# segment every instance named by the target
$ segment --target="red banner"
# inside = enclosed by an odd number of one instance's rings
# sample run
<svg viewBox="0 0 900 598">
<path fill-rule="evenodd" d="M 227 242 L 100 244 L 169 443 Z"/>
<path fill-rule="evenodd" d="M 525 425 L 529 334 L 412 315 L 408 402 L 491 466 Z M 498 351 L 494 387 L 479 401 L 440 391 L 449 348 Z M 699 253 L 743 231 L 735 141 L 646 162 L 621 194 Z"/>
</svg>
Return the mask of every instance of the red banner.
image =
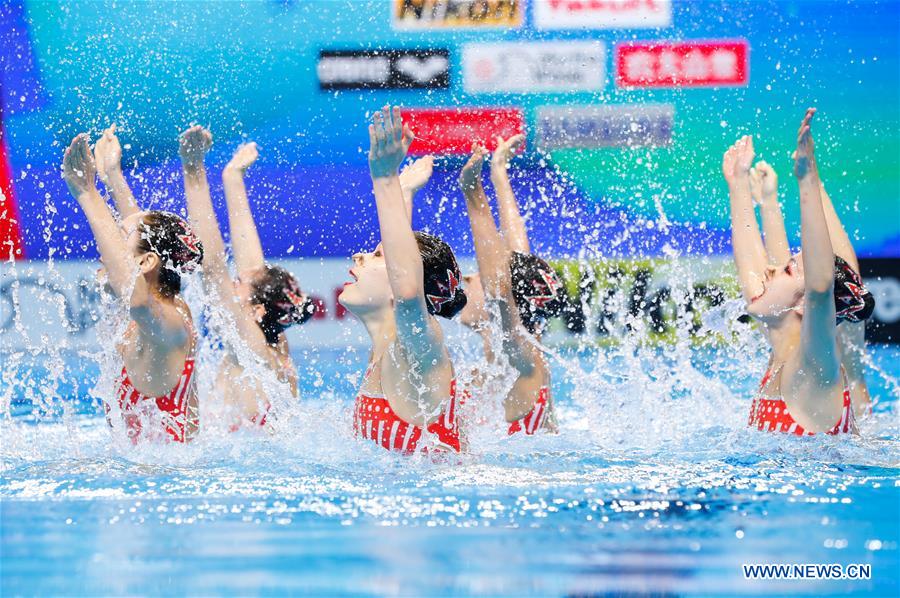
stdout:
<svg viewBox="0 0 900 598">
<path fill-rule="evenodd" d="M 500 135 L 506 138 L 515 134 L 524 133 L 524 118 L 522 110 L 518 108 L 442 108 L 438 109 L 406 109 L 402 111 L 404 120 L 409 124 L 416 136 L 409 153 L 417 155 L 430 154 L 469 154 L 473 141 L 482 142 L 490 151 L 496 147 L 495 136 Z"/>
<path fill-rule="evenodd" d="M 746 40 L 722 41 L 658 42 L 639 42 L 616 46 L 615 59 L 617 85 L 621 87 L 685 87 L 746 86 L 749 78 L 749 46 Z"/>
<path fill-rule="evenodd" d="M 0 261 L 8 261 L 11 256 L 15 259 L 24 259 L 24 255 L 19 216 L 13 192 L 12 176 L 8 158 L 6 143 L 2 122 L 2 109 L 0 109 Z"/>
</svg>

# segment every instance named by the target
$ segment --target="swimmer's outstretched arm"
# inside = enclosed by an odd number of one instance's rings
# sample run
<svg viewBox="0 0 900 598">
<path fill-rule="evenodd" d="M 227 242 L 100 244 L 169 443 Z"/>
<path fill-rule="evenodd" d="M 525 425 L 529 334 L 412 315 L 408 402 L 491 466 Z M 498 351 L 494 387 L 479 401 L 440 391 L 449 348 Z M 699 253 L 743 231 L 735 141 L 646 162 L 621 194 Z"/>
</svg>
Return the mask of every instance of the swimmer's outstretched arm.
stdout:
<svg viewBox="0 0 900 598">
<path fill-rule="evenodd" d="M 525 140 L 524 134 L 517 134 L 505 140 L 500 135 L 496 135 L 497 147 L 491 158 L 490 168 L 491 178 L 497 197 L 501 229 L 506 243 L 510 250 L 525 253 L 530 253 L 530 245 L 527 230 L 509 180 L 508 170 L 510 158 Z"/>
<path fill-rule="evenodd" d="M 794 171 L 799 183 L 801 211 L 801 236 L 805 291 L 800 350 L 801 360 L 799 371 L 806 373 L 804 382 L 812 382 L 821 388 L 827 388 L 836 383 L 839 377 L 839 363 L 837 355 L 834 295 L 834 256 L 821 197 L 821 186 L 814 154 L 814 145 L 811 133 L 811 122 L 816 110 L 811 107 L 806 113 L 798 132 Z"/>
<path fill-rule="evenodd" d="M 417 425 L 423 424 L 446 397 L 446 390 L 449 380 L 437 385 L 430 375 L 442 368 L 446 370 L 447 356 L 439 326 L 428 313 L 424 291 L 424 276 L 422 258 L 407 214 L 402 190 L 397 172 L 414 138 L 412 131 L 403 122 L 399 108 L 386 106 L 375 114 L 369 128 L 370 148 L 368 159 L 373 185 L 387 275 L 394 299 L 397 341 L 390 351 L 393 374 L 386 376 L 382 365 L 383 385 L 395 385 L 409 399 L 393 405 L 399 416 Z"/>
<path fill-rule="evenodd" d="M 853 322 L 845 321 L 837 329 L 837 338 L 841 354 L 841 362 L 847 374 L 854 398 L 854 407 L 859 415 L 863 414 L 871 402 L 870 394 L 865 381 L 865 322 Z M 836 211 L 823 183 L 820 192 L 832 246 L 835 254 L 845 260 L 856 272 L 860 273 L 859 262 L 851 241 Z"/>
<path fill-rule="evenodd" d="M 511 364 L 520 374 L 527 375 L 532 373 L 539 355 L 535 347 L 523 337 L 524 329 L 520 321 L 512 290 L 510 267 L 511 251 L 498 231 L 483 188 L 481 171 L 487 152 L 482 146 L 473 143 L 473 153 L 461 171 L 459 181 L 466 203 L 475 249 L 479 272 L 486 299 L 496 302 L 499 308 L 501 319 L 503 349 Z"/>
<path fill-rule="evenodd" d="M 258 156 L 257 143 L 251 142 L 239 147 L 223 171 L 222 177 L 228 212 L 232 246 L 238 276 L 247 279 L 264 266 L 264 255 L 258 233 L 249 204 L 244 178 L 247 168 L 254 163 Z"/>
<path fill-rule="evenodd" d="M 106 129 L 96 143 L 94 149 L 95 160 L 99 177 L 107 187 L 114 200 L 120 219 L 124 219 L 140 211 L 133 194 L 125 178 L 121 167 L 122 149 L 116 133 L 116 124 L 114 123 Z"/>
<path fill-rule="evenodd" d="M 750 178 L 751 194 L 754 202 L 759 205 L 764 236 L 764 244 L 768 257 L 769 265 L 775 267 L 783 267 L 791 257 L 790 249 L 785 228 L 782 211 L 778 199 L 778 182 L 777 175 L 772 167 L 766 161 L 760 161 L 750 170 Z"/>
<path fill-rule="evenodd" d="M 843 259 L 858 273 L 860 272 L 858 259 L 849 236 L 846 231 L 835 209 L 830 197 L 825 188 L 824 183 L 822 183 L 820 193 L 827 223 L 832 246 L 835 254 Z"/>
<path fill-rule="evenodd" d="M 74 139 L 64 155 L 63 166 L 63 175 L 71 194 L 75 197 L 85 213 L 94 236 L 107 277 L 107 283 L 117 297 L 128 300 L 131 316 L 148 337 L 161 345 L 170 346 L 183 345 L 188 337 L 182 317 L 176 309 L 166 309 L 151 291 L 144 277 L 140 275 L 139 266 L 131 256 L 126 241 L 132 231 L 121 231 L 108 206 L 98 192 L 95 184 L 96 166 L 88 144 L 88 135 L 80 134 Z M 141 258 L 141 263 L 148 259 L 160 259 L 156 254 L 151 253 Z"/>
<path fill-rule="evenodd" d="M 88 144 L 88 135 L 83 133 L 75 137 L 65 152 L 62 166 L 64 179 L 72 196 L 76 198 L 87 218 L 95 239 L 107 276 L 108 285 L 118 297 L 124 298 L 135 277 L 136 266 L 129 258 L 125 238 L 106 203 L 100 195 L 95 185 L 96 166 Z"/>
<path fill-rule="evenodd" d="M 404 198 L 406 209 L 410 222 L 412 222 L 412 211 L 415 194 L 426 184 L 432 175 L 433 171 L 434 159 L 433 155 L 426 155 L 416 160 L 412 163 L 403 168 L 399 176 L 400 183 Z"/>
<path fill-rule="evenodd" d="M 243 310 L 237 296 L 228 270 L 224 243 L 212 204 L 204 159 L 212 143 L 212 134 L 201 126 L 193 126 L 179 136 L 179 154 L 182 161 L 187 208 L 190 222 L 204 247 L 202 266 L 203 282 L 208 291 L 219 299 L 223 308 L 233 317 L 242 340 L 254 351 L 260 353 L 265 352 L 265 340 L 260 328 Z"/>
<path fill-rule="evenodd" d="M 749 173 L 754 154 L 752 137 L 746 136 L 738 140 L 724 155 L 722 169 L 729 188 L 733 253 L 740 283 L 744 297 L 748 302 L 763 291 L 763 283 L 767 257 L 761 237 L 752 202 L 750 190 Z"/>
</svg>

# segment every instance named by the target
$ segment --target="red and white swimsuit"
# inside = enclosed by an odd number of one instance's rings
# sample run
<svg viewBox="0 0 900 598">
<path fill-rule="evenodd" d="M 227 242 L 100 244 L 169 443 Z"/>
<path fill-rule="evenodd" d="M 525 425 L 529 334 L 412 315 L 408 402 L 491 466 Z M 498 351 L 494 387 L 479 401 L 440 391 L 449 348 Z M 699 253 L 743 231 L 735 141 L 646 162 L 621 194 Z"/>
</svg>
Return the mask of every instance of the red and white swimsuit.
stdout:
<svg viewBox="0 0 900 598">
<path fill-rule="evenodd" d="M 365 395 L 361 393 L 357 395 L 354 408 L 354 432 L 359 436 L 373 441 L 388 450 L 411 454 L 419 450 L 419 443 L 424 434 L 431 434 L 439 446 L 457 452 L 461 451 L 460 434 L 457 419 L 456 381 L 452 380 L 450 388 L 450 399 L 446 408 L 435 421 L 428 425 L 426 430 L 403 420 L 392 410 L 388 401 L 384 396 Z M 365 380 L 369 377 L 374 364 L 367 370 Z"/>
<path fill-rule="evenodd" d="M 761 394 L 774 372 L 770 369 L 766 373 L 760 385 L 758 395 L 752 403 L 748 425 L 761 431 L 780 432 L 802 436 L 812 436 L 814 432 L 808 432 L 792 418 L 783 399 L 766 397 Z M 843 383 L 843 403 L 840 420 L 826 433 L 832 435 L 854 432 L 855 428 L 855 422 L 849 386 L 843 368 L 840 369 Z"/>
<path fill-rule="evenodd" d="M 541 387 L 538 397 L 533 407 L 529 413 L 523 417 L 509 424 L 508 435 L 512 436 L 518 433 L 522 433 L 526 435 L 533 435 L 539 430 L 543 429 L 546 419 L 550 412 L 550 387 Z"/>
<path fill-rule="evenodd" d="M 195 353 L 198 342 L 194 339 L 178 381 L 172 390 L 164 396 L 148 397 L 136 389 L 130 379 L 124 365 L 117 383 L 118 387 L 116 397 L 125 423 L 128 436 L 135 444 L 144 432 L 144 427 L 148 423 L 153 427 L 146 432 L 147 437 L 166 436 L 172 441 L 182 443 L 190 441 L 188 430 L 195 430 L 200 426 L 194 375 Z M 193 338 L 195 330 L 187 320 Z"/>
</svg>

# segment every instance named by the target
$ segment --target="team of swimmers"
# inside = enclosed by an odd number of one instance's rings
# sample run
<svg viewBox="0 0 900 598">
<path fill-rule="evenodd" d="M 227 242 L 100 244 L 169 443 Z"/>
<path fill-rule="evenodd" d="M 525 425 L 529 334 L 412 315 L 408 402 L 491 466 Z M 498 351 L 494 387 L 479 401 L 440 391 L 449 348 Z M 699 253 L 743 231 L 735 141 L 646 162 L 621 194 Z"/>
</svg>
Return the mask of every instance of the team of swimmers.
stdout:
<svg viewBox="0 0 900 598">
<path fill-rule="evenodd" d="M 527 231 L 508 177 L 509 162 L 525 137 L 498 138 L 489 165 L 500 218 L 499 230 L 481 179 L 488 150 L 476 142 L 459 176 L 475 247 L 477 272 L 462 274 L 450 245 L 432 235 L 411 228 L 413 197 L 430 179 L 434 159 L 426 155 L 399 172 L 414 137 L 399 108 L 386 107 L 374 114 L 369 125 L 369 166 L 382 241 L 370 252 L 352 255 L 351 281 L 345 284 L 338 301 L 362 322 L 372 341 L 368 365 L 353 409 L 355 434 L 389 450 L 410 453 L 422 450 L 464 451 L 466 444 L 460 406 L 491 384 L 497 362 L 507 363 L 514 379 L 504 387 L 503 414 L 508 435 L 557 431 L 548 361 L 539 347 L 543 327 L 566 303 L 562 284 L 552 267 L 531 252 Z M 106 406 L 111 425 L 123 422 L 129 437 L 187 442 L 196 436 L 200 425 L 195 366 L 199 340 L 190 310 L 181 295 L 181 275 L 200 268 L 205 294 L 212 308 L 211 329 L 220 333 L 224 354 L 211 391 L 227 408 L 231 428 L 267 426 L 272 417 L 272 392 L 298 397 L 296 374 L 284 330 L 306 321 L 316 309 L 291 273 L 266 262 L 244 184 L 244 173 L 259 155 L 254 143 L 240 146 L 222 173 L 236 277 L 230 275 L 225 246 L 211 200 L 204 159 L 213 142 L 210 132 L 196 125 L 179 136 L 188 219 L 163 211 L 140 211 L 121 169 L 121 149 L 113 124 L 90 149 L 88 135 L 77 135 L 63 156 L 63 177 L 88 219 L 100 253 L 105 287 L 128 307 L 128 325 L 117 346 L 122 362 L 115 399 Z M 855 432 L 855 420 L 870 404 L 861 366 L 862 323 L 873 311 L 874 301 L 860 280 L 857 257 L 818 175 L 811 131 L 814 108 L 802 120 L 793 160 L 800 191 L 802 252 L 791 256 L 778 201 L 776 174 L 770 165 L 754 160 L 752 138 L 743 137 L 724 154 L 723 169 L 730 196 L 734 258 L 748 313 L 758 320 L 772 348 L 769 365 L 751 409 L 750 426 L 795 434 Z M 461 389 L 437 318 L 457 317 L 482 337 L 486 367 Z M 117 209 L 111 210 L 95 185 L 97 175 L 108 189 Z M 759 207 L 764 233 L 758 229 L 755 205 Z"/>
</svg>

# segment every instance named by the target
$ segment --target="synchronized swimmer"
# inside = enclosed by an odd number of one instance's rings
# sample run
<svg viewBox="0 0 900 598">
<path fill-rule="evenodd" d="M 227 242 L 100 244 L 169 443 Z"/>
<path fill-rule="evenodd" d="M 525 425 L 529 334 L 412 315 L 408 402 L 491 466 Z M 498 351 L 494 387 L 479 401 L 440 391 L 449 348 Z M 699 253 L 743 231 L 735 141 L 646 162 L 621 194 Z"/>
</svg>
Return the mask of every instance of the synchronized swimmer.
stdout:
<svg viewBox="0 0 900 598">
<path fill-rule="evenodd" d="M 398 107 L 376 111 L 369 128 L 369 165 L 381 239 L 373 251 L 352 255 L 351 279 L 339 294 L 339 302 L 361 321 L 372 340 L 368 363 L 352 412 L 355 435 L 395 452 L 466 451 L 465 421 L 460 407 L 495 385 L 497 367 L 480 368 L 467 388 L 460 387 L 438 318 L 458 318 L 481 337 L 487 365 L 507 361 L 513 374 L 502 398 L 507 434 L 558 433 L 549 365 L 539 343 L 545 324 L 567 304 L 562 282 L 549 264 L 531 252 L 528 234 L 509 180 L 509 163 L 525 136 L 499 137 L 489 161 L 500 219 L 499 230 L 481 179 L 488 151 L 477 142 L 458 176 L 474 243 L 478 272 L 462 275 L 451 247 L 443 240 L 412 228 L 413 198 L 432 176 L 433 157 L 425 156 L 398 172 L 415 137 Z M 107 411 L 112 426 L 120 416 L 130 437 L 185 442 L 195 438 L 200 425 L 194 366 L 199 341 L 190 310 L 181 295 L 181 275 L 200 267 L 215 333 L 226 350 L 211 394 L 221 403 L 231 428 L 266 426 L 276 415 L 270 395 L 282 389 L 297 398 L 297 378 L 284 331 L 309 319 L 315 308 L 290 272 L 266 263 L 242 179 L 259 152 L 253 143 L 240 146 L 222 173 L 237 278 L 230 276 L 225 245 L 212 205 L 204 161 L 213 139 L 209 131 L 195 125 L 179 137 L 189 223 L 170 212 L 140 211 L 120 168 L 121 152 L 113 124 L 90 150 L 87 134 L 78 135 L 64 154 L 63 173 L 70 191 L 85 212 L 99 250 L 108 287 L 130 310 L 129 325 L 117 346 L 123 362 L 116 398 Z M 852 244 L 819 178 L 811 129 L 815 109 L 809 109 L 800 125 L 793 161 L 800 192 L 802 252 L 791 256 L 779 204 L 775 170 L 763 161 L 753 165 L 753 138 L 743 137 L 724 154 L 723 171 L 729 190 L 734 258 L 748 314 L 759 321 L 771 348 L 768 367 L 750 411 L 749 426 L 800 435 L 856 433 L 856 419 L 870 408 L 860 357 L 863 322 L 874 310 L 874 300 L 863 285 Z M 97 174 L 110 190 L 119 215 L 107 208 L 94 183 Z M 754 205 L 759 206 L 764 232 L 759 229 Z"/>
</svg>

